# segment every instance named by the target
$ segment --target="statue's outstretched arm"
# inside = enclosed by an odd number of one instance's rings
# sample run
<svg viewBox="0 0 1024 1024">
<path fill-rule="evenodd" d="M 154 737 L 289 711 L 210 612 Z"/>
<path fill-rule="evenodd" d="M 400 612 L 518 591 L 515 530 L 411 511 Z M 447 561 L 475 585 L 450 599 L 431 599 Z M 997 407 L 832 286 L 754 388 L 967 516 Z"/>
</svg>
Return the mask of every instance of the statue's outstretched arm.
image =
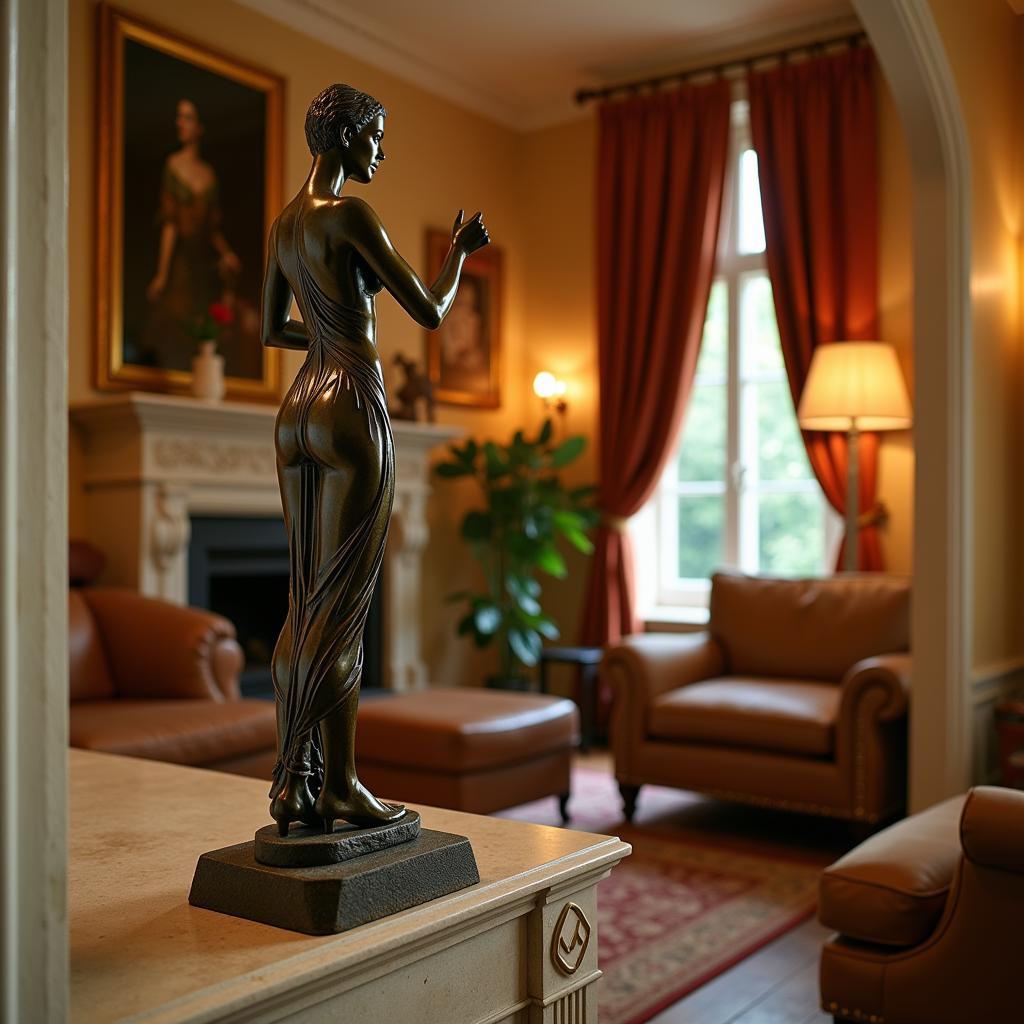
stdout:
<svg viewBox="0 0 1024 1024">
<path fill-rule="evenodd" d="M 261 328 L 261 342 L 267 346 L 306 351 L 309 343 L 308 333 L 303 322 L 289 317 L 294 295 L 279 265 L 276 254 L 276 224 L 269 239 L 267 265 L 263 285 Z"/>
<path fill-rule="evenodd" d="M 490 241 L 480 213 L 464 224 L 461 210 L 454 223 L 452 244 L 440 272 L 432 286 L 428 288 L 412 268 L 396 250 L 378 216 L 368 204 L 356 198 L 345 198 L 341 207 L 346 239 L 354 245 L 386 288 L 417 323 L 429 329 L 439 328 L 455 297 L 463 264 L 468 255 Z"/>
</svg>

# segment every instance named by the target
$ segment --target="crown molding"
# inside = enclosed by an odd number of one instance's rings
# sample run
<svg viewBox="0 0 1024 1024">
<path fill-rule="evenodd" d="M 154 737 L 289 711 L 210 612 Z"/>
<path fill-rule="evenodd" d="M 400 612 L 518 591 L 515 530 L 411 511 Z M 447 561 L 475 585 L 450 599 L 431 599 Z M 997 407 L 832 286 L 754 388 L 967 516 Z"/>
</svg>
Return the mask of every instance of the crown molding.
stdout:
<svg viewBox="0 0 1024 1024">
<path fill-rule="evenodd" d="M 509 128 L 523 130 L 519 114 L 513 107 L 481 90 L 479 86 L 460 78 L 449 70 L 435 65 L 400 45 L 389 41 L 387 27 L 345 3 L 332 1 L 329 5 L 323 0 L 237 0 L 241 4 L 340 51 L 351 55 L 418 87 Z"/>
<path fill-rule="evenodd" d="M 638 74 L 657 74 L 715 61 L 742 59 L 757 48 L 778 48 L 810 42 L 822 33 L 837 34 L 862 28 L 847 0 L 836 0 L 826 8 L 693 35 L 670 62 L 605 65 L 582 70 L 564 97 L 538 105 L 516 105 L 455 74 L 449 68 L 426 59 L 414 50 L 415 42 L 394 38 L 394 29 L 342 0 L 237 0 L 245 6 L 470 111 L 517 132 L 528 132 L 589 117 L 587 109 L 576 105 L 571 95 L 575 88 L 606 86 Z"/>
</svg>

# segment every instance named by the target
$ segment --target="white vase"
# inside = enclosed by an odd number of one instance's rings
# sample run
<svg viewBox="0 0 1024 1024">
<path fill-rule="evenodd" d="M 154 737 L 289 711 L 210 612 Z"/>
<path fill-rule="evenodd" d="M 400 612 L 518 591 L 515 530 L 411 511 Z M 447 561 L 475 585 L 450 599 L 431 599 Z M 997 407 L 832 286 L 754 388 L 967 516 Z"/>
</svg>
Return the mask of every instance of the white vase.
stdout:
<svg viewBox="0 0 1024 1024">
<path fill-rule="evenodd" d="M 216 353 L 216 340 L 200 341 L 198 354 L 192 358 L 192 393 L 195 397 L 208 401 L 219 401 L 225 393 L 224 373 L 224 357 Z"/>
</svg>

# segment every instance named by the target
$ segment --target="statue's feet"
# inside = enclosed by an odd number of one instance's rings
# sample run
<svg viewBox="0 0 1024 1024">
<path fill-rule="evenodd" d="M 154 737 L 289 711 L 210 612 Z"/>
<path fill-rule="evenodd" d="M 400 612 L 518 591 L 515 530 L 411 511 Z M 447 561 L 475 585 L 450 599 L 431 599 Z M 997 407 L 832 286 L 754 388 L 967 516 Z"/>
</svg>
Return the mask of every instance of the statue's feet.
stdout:
<svg viewBox="0 0 1024 1024">
<path fill-rule="evenodd" d="M 300 821 L 312 828 L 319 829 L 322 825 L 322 819 L 315 809 L 315 801 L 309 786 L 309 775 L 288 772 L 286 782 L 271 804 L 270 813 L 273 819 L 277 822 L 279 835 L 284 838 L 288 833 L 290 822 Z"/>
<path fill-rule="evenodd" d="M 332 833 L 335 819 L 342 819 L 358 827 L 373 827 L 395 821 L 405 814 L 405 805 L 392 805 L 379 800 L 356 780 L 352 780 L 344 796 L 339 796 L 331 792 L 326 783 L 315 803 L 315 812 L 323 820 L 324 833 Z"/>
</svg>

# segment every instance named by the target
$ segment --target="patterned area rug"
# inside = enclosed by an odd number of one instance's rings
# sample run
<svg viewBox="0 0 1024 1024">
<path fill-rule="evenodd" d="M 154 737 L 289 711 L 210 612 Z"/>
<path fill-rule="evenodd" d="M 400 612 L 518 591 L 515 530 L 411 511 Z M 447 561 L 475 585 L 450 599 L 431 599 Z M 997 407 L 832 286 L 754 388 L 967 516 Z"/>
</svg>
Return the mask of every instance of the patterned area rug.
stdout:
<svg viewBox="0 0 1024 1024">
<path fill-rule="evenodd" d="M 622 821 L 616 785 L 607 773 L 580 767 L 573 774 L 572 828 L 619 836 L 633 846 L 633 853 L 599 886 L 600 967 L 605 974 L 597 990 L 601 1024 L 640 1024 L 813 914 L 819 870 L 833 858 L 828 855 L 783 855 L 776 849 L 760 853 L 756 840 L 715 840 L 680 825 L 688 806 L 701 798 L 658 787 L 644 787 L 635 825 Z M 558 824 L 556 803 L 549 799 L 502 812 L 502 816 L 551 825 Z"/>
</svg>

